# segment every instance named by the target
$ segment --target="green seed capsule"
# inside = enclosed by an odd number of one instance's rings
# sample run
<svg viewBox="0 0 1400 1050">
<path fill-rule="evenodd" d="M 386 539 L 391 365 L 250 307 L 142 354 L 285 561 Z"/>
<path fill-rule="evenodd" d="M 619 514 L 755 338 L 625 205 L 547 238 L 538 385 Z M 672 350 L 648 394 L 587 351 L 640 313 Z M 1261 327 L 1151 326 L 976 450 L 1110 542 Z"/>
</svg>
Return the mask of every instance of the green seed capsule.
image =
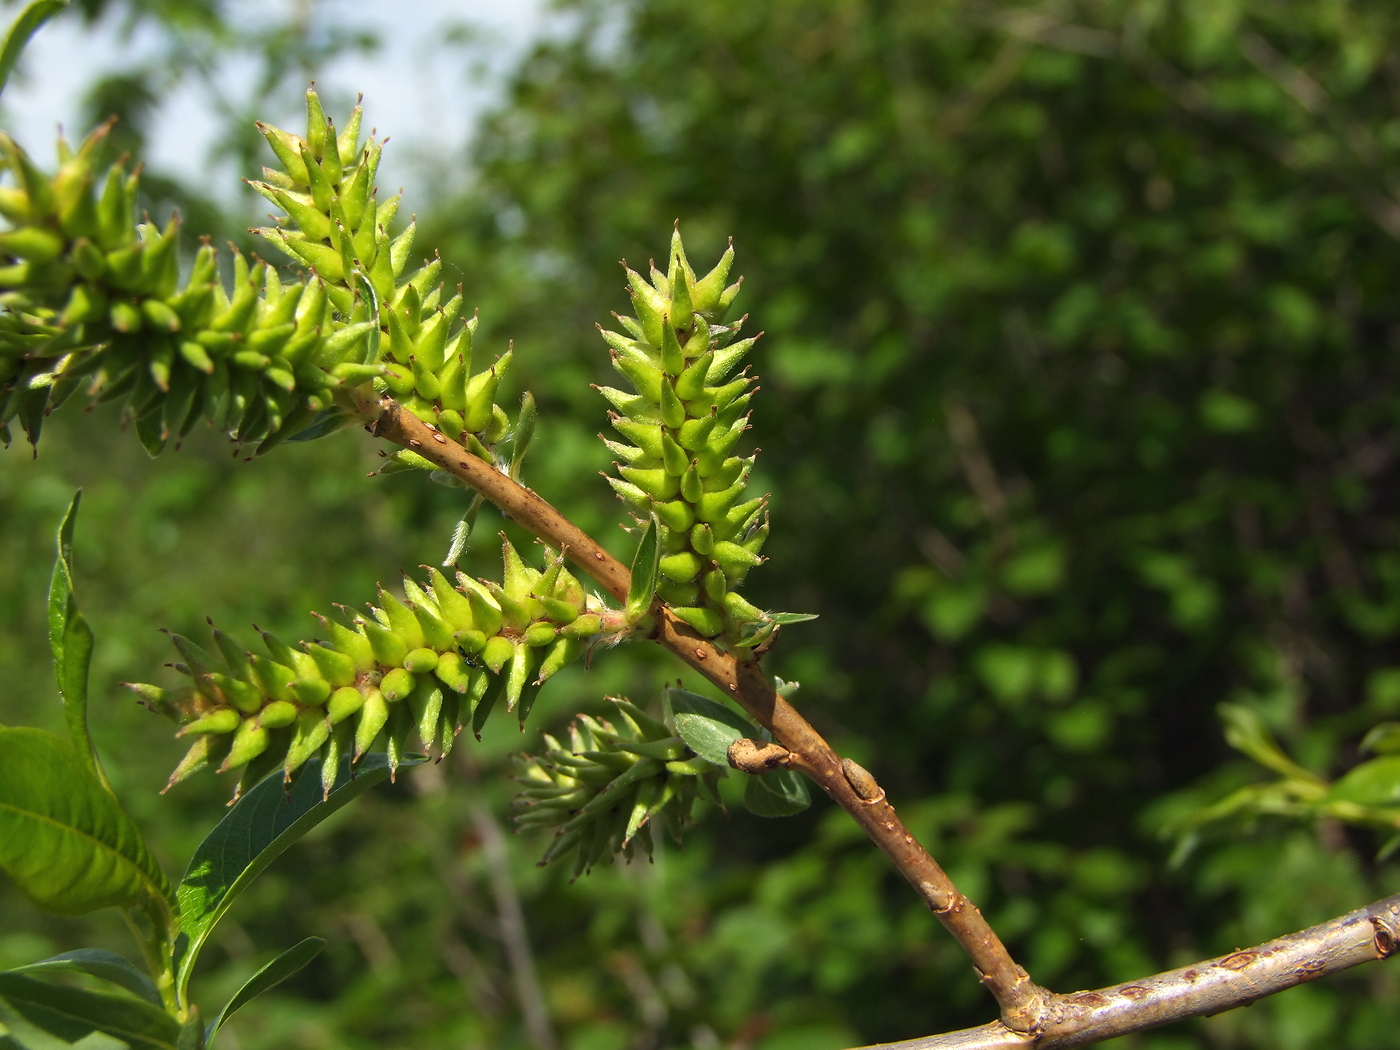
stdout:
<svg viewBox="0 0 1400 1050">
<path fill-rule="evenodd" d="M 713 569 L 705 574 L 702 583 L 704 592 L 711 601 L 717 603 L 722 602 L 728 592 L 728 581 L 723 571 L 719 569 Z"/>
<path fill-rule="evenodd" d="M 722 633 L 724 628 L 723 620 L 720 614 L 712 609 L 704 607 L 676 607 L 671 610 L 677 617 L 688 624 L 704 637 L 715 637 Z"/>
<path fill-rule="evenodd" d="M 746 574 L 749 569 L 762 563 L 764 559 L 760 556 L 752 553 L 737 544 L 727 541 L 715 542 L 711 557 L 730 579 L 736 579 Z"/>
<path fill-rule="evenodd" d="M 297 679 L 296 672 L 290 668 L 252 653 L 249 658 L 253 674 L 266 695 L 278 700 L 294 700 L 292 685 Z"/>
<path fill-rule="evenodd" d="M 357 688 L 353 686 L 345 686 L 336 690 L 330 697 L 327 703 L 325 720 L 334 726 L 359 711 L 365 701 L 365 695 Z"/>
<path fill-rule="evenodd" d="M 430 568 L 430 585 L 432 596 L 448 625 L 455 632 L 474 629 L 476 625 L 471 604 L 467 598 L 453 586 L 437 568 Z"/>
<path fill-rule="evenodd" d="M 326 702 L 331 692 L 331 683 L 320 677 L 310 677 L 296 680 L 291 687 L 297 702 L 304 706 L 311 707 L 319 707 Z"/>
<path fill-rule="evenodd" d="M 705 490 L 697 465 L 692 463 L 681 477 L 680 488 L 682 499 L 691 504 L 698 503 Z"/>
<path fill-rule="evenodd" d="M 434 671 L 439 662 L 438 653 L 429 648 L 424 647 L 409 651 L 404 660 L 404 669 L 415 674 L 426 674 Z"/>
<path fill-rule="evenodd" d="M 546 655 L 540 667 L 536 680 L 537 685 L 543 683 L 564 667 L 582 655 L 586 647 L 585 642 L 578 638 L 572 638 L 561 635 Z"/>
<path fill-rule="evenodd" d="M 395 702 L 407 697 L 412 691 L 416 684 L 416 678 L 412 673 L 403 667 L 398 667 L 386 673 L 380 683 L 380 691 L 386 701 Z"/>
<path fill-rule="evenodd" d="M 459 653 L 453 651 L 443 652 L 438 659 L 435 672 L 439 680 L 457 693 L 466 693 L 470 687 L 471 677 L 471 668 Z"/>
<path fill-rule="evenodd" d="M 578 606 L 570 602 L 550 597 L 542 597 L 537 599 L 543 608 L 550 620 L 562 625 L 566 625 L 578 617 Z"/>
<path fill-rule="evenodd" d="M 602 626 L 602 620 L 598 614 L 586 613 L 579 616 L 569 624 L 561 629 L 560 633 L 563 637 L 581 639 L 600 633 Z"/>
<path fill-rule="evenodd" d="M 657 594 L 665 602 L 670 605 L 687 606 L 692 605 L 699 599 L 700 587 L 695 583 L 680 583 L 663 577 L 658 583 Z"/>
<path fill-rule="evenodd" d="M 466 630 L 456 632 L 454 639 L 458 647 L 468 655 L 475 655 L 481 652 L 487 641 L 485 633 L 479 630 Z"/>
<path fill-rule="evenodd" d="M 251 717 L 243 720 L 237 728 L 229 753 L 217 771 L 222 772 L 245 765 L 263 753 L 267 748 L 269 741 L 269 731 L 258 724 L 257 719 Z"/>
<path fill-rule="evenodd" d="M 715 428 L 717 415 L 711 414 L 698 419 L 687 419 L 680 428 L 677 437 L 678 443 L 683 450 L 694 451 L 704 447 L 710 435 Z"/>
<path fill-rule="evenodd" d="M 683 498 L 669 501 L 654 503 L 653 508 L 664 526 L 678 532 L 684 532 L 689 529 L 694 522 L 694 510 Z"/>
<path fill-rule="evenodd" d="M 557 629 L 552 623 L 538 622 L 529 626 L 522 635 L 522 641 L 526 646 L 539 647 L 551 644 L 557 635 Z"/>
<path fill-rule="evenodd" d="M 350 685 L 354 682 L 356 675 L 355 663 L 350 656 L 325 646 L 312 643 L 303 643 L 306 652 L 311 656 L 320 672 L 332 686 L 341 687 Z"/>
<path fill-rule="evenodd" d="M 325 744 L 330 735 L 330 727 L 319 711 L 303 710 L 297 715 L 296 724 L 283 764 L 284 780 L 288 779 Z"/>
<path fill-rule="evenodd" d="M 515 648 L 511 641 L 503 635 L 497 635 L 487 640 L 482 652 L 482 662 L 495 674 L 499 674 L 501 669 L 512 656 Z"/>
<path fill-rule="evenodd" d="M 274 729 L 286 727 L 296 721 L 298 710 L 296 705 L 285 701 L 275 701 L 262 709 L 257 718 L 258 724 L 265 729 Z"/>
<path fill-rule="evenodd" d="M 420 623 L 411 610 L 391 594 L 380 587 L 379 594 L 380 607 L 388 621 L 388 629 L 402 639 L 409 651 L 423 647 L 425 643 L 424 634 Z"/>
<path fill-rule="evenodd" d="M 401 667 L 410 647 L 401 636 L 385 628 L 374 620 L 366 619 L 360 621 L 359 625 L 369 640 L 375 659 L 381 664 L 391 667 Z"/>
<path fill-rule="evenodd" d="M 730 592 L 724 596 L 723 603 L 725 610 L 734 620 L 742 623 L 747 622 L 758 622 L 766 619 L 765 614 L 743 598 L 736 592 Z"/>
<path fill-rule="evenodd" d="M 698 575 L 703 565 L 700 557 L 690 550 L 666 556 L 660 559 L 660 571 L 663 576 L 679 583 L 689 583 Z"/>
<path fill-rule="evenodd" d="M 366 693 L 356 726 L 354 742 L 355 746 L 354 755 L 356 762 L 369 749 L 388 719 L 389 707 L 379 689 L 371 689 Z"/>
<path fill-rule="evenodd" d="M 662 384 L 661 397 L 659 402 L 660 414 L 662 423 L 674 431 L 679 429 L 688 418 L 686 409 L 669 382 Z M 707 405 L 704 413 L 708 413 Z"/>
<path fill-rule="evenodd" d="M 265 694 L 261 688 L 248 681 L 218 672 L 212 672 L 207 676 L 210 683 L 219 690 L 227 701 L 245 713 L 255 713 L 262 707 Z"/>
<path fill-rule="evenodd" d="M 231 733 L 239 727 L 241 720 L 239 713 L 231 708 L 220 708 L 206 714 L 184 726 L 177 735 L 188 736 L 202 734 L 222 734 Z"/>
</svg>

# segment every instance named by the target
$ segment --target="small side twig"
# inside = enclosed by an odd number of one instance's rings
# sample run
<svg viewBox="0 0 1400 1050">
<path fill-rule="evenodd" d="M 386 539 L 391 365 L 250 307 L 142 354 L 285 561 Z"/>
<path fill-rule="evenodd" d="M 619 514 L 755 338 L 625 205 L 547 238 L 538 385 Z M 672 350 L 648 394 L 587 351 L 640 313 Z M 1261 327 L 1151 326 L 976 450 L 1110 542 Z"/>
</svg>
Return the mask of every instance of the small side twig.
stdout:
<svg viewBox="0 0 1400 1050">
<path fill-rule="evenodd" d="M 904 825 L 871 776 L 858 792 L 846 775 L 840 757 L 802 716 L 781 698 L 756 659 L 739 659 L 703 637 L 657 602 L 657 624 L 653 638 L 738 703 L 791 752 L 790 767 L 801 770 L 850 814 L 919 894 L 968 955 L 981 980 L 996 999 L 1008 1030 L 1031 1031 L 1041 1022 L 1047 994 L 1015 962 L 975 905 L 962 893 Z M 415 452 L 474 488 L 518 523 L 563 552 L 619 602 L 625 602 L 630 582 L 630 571 L 548 503 L 387 398 L 366 410 L 373 418 L 368 428 L 372 434 Z"/>
</svg>

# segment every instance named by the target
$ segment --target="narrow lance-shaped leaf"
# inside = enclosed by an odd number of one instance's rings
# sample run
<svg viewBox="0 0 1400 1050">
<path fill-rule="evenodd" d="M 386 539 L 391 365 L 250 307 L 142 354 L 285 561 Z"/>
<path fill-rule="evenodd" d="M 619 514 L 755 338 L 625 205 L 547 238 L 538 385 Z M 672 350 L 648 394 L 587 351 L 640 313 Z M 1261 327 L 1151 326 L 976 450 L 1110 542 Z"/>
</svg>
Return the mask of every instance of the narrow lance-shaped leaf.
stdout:
<svg viewBox="0 0 1400 1050">
<path fill-rule="evenodd" d="M 169 901 L 170 884 L 156 863 L 137 827 L 78 757 L 71 745 L 51 733 L 31 728 L 0 728 L 0 866 L 35 904 L 59 914 L 78 915 L 105 907 L 132 905 L 148 897 Z"/>
<path fill-rule="evenodd" d="M 215 925 L 242 891 L 283 851 L 341 807 L 390 775 L 387 756 L 377 752 L 366 755 L 353 773 L 349 757 L 342 759 L 335 783 L 323 801 L 319 759 L 308 762 L 290 790 L 285 789 L 280 769 L 267 777 L 241 798 L 197 848 L 177 891 L 180 908 L 183 949 L 177 960 L 177 989 L 182 1002 L 199 952 Z M 425 760 L 419 755 L 400 760 L 399 766 L 415 765 Z"/>
<path fill-rule="evenodd" d="M 162 1005 L 158 991 L 148 975 L 122 956 L 106 950 L 89 948 L 71 951 L 16 968 L 10 972 L 35 976 L 54 971 L 82 973 L 104 980 L 123 988 L 158 1007 Z"/>
<path fill-rule="evenodd" d="M 274 987 L 304 967 L 322 951 L 326 943 L 324 939 L 317 937 L 308 937 L 284 952 L 261 969 L 241 987 L 210 1025 L 206 1033 L 206 1040 L 212 1040 L 213 1036 L 237 1010 L 253 999 Z"/>
<path fill-rule="evenodd" d="M 741 716 L 715 701 L 693 693 L 678 689 L 669 689 L 666 695 L 672 711 L 676 730 L 690 749 L 707 761 L 722 767 L 727 765 L 727 749 L 735 740 L 758 735 L 758 729 Z"/>
<path fill-rule="evenodd" d="M 744 797 L 744 805 L 757 816 L 775 818 L 793 815 L 806 809 L 810 804 L 810 794 L 805 778 L 793 770 L 780 769 L 766 774 L 750 776 L 746 785 Z"/>
<path fill-rule="evenodd" d="M 65 706 L 66 721 L 78 756 L 96 775 L 107 790 L 111 788 L 90 737 L 87 714 L 87 689 L 94 635 L 77 606 L 74 590 L 73 555 L 73 538 L 76 516 L 81 496 L 80 490 L 74 497 L 58 529 L 56 559 L 52 575 L 48 601 L 48 625 L 58 687 Z"/>
<path fill-rule="evenodd" d="M 9 77 L 32 36 L 44 23 L 68 6 L 68 0 L 34 0 L 20 14 L 11 25 L 0 48 L 0 93 L 4 89 Z"/>
<path fill-rule="evenodd" d="M 647 615 L 654 599 L 658 580 L 660 560 L 659 528 L 654 513 L 643 527 L 631 568 L 631 579 L 625 609 L 625 616 L 628 623 L 634 625 Z"/>
<path fill-rule="evenodd" d="M 15 973 L 0 973 L 0 999 L 31 1025 L 72 1044 L 96 1031 L 119 1040 L 133 1050 L 176 1050 L 180 1029 L 180 1023 L 168 1013 L 131 996 L 60 986 Z"/>
</svg>

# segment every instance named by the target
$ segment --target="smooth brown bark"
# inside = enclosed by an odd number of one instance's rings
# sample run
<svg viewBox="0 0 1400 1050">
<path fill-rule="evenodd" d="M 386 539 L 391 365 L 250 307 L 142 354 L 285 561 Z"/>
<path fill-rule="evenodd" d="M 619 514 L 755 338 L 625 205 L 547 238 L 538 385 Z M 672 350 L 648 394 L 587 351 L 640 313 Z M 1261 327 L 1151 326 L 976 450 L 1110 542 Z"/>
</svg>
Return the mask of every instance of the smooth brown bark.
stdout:
<svg viewBox="0 0 1400 1050">
<path fill-rule="evenodd" d="M 1004 1050 L 1033 1047 L 1037 1050 L 1063 1050 L 1186 1019 L 1222 1012 L 1356 965 L 1389 957 L 1400 942 L 1400 894 L 1310 928 L 1245 950 L 1139 980 L 1092 991 L 1047 996 L 1043 1021 L 1031 1032 L 1016 1032 L 999 1022 L 967 1030 L 884 1044 L 864 1050 Z"/>
</svg>

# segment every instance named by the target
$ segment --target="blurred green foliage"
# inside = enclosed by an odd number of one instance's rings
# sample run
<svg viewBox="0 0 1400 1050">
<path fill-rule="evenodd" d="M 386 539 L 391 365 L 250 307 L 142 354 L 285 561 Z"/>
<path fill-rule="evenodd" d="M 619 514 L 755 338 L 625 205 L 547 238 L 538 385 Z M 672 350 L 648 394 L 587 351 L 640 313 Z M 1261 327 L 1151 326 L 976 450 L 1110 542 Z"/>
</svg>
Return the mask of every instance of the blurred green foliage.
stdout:
<svg viewBox="0 0 1400 1050">
<path fill-rule="evenodd" d="M 598 0 L 568 4 L 558 30 L 524 59 L 473 149 L 471 191 L 419 220 L 482 313 L 481 346 L 518 347 L 516 380 L 539 398 L 543 418 L 526 481 L 619 549 L 618 511 L 599 479 L 606 354 L 591 325 L 627 305 L 616 260 L 660 255 L 677 216 L 697 259 L 712 257 L 732 233 L 759 344 L 755 483 L 774 492 L 771 561 L 752 581 L 756 604 L 822 613 L 783 634 L 769 662 L 835 746 L 875 772 L 910 823 L 1039 981 L 1062 991 L 1143 975 L 1303 927 L 1400 888 L 1394 864 L 1374 859 L 1388 833 L 1263 815 L 1175 844 L 1162 831 L 1266 774 L 1227 747 L 1216 705 L 1237 704 L 1310 774 L 1333 780 L 1357 764 L 1368 728 L 1400 715 L 1400 534 L 1396 520 L 1400 358 L 1397 68 L 1400 16 L 1384 4 L 1115 1 L 1026 5 L 919 0 Z M 111 419 L 56 416 L 39 462 L 17 447 L 0 457 L 0 718 L 57 725 L 40 622 L 49 537 L 76 484 L 88 486 L 78 544 L 79 594 L 98 635 L 95 728 L 117 785 L 170 864 L 211 824 L 219 790 L 208 776 L 154 798 L 180 747 L 113 686 L 171 658 L 155 625 L 193 632 L 203 616 L 305 637 L 305 609 L 362 601 L 399 566 L 441 558 L 463 497 L 412 479 L 366 479 L 374 450 L 354 433 L 239 465 L 213 434 L 153 465 Z M 507 843 L 552 1026 L 568 1050 L 677 1047 L 833 1048 L 984 1022 L 993 1012 L 960 953 L 842 813 L 821 805 L 789 822 L 707 812 L 685 850 L 567 883 L 564 872 L 530 866 L 543 844 L 523 836 Z M 532 741 L 503 731 L 356 804 L 283 859 L 234 913 L 202 980 L 225 993 L 275 952 L 312 933 L 333 943 L 295 982 L 230 1025 L 241 1047 L 529 1046 L 473 803 L 505 812 L 504 754 Z M 1129 1040 L 1135 1046 L 1400 1047 L 1400 988 L 1390 968 L 1371 967 L 1212 1019 Z M 612 690 L 646 701 L 676 668 L 640 650 L 546 688 L 532 724 L 548 728 Z M 0 964 L 92 941 L 116 946 L 116 926 L 41 918 L 0 894 Z"/>
</svg>

